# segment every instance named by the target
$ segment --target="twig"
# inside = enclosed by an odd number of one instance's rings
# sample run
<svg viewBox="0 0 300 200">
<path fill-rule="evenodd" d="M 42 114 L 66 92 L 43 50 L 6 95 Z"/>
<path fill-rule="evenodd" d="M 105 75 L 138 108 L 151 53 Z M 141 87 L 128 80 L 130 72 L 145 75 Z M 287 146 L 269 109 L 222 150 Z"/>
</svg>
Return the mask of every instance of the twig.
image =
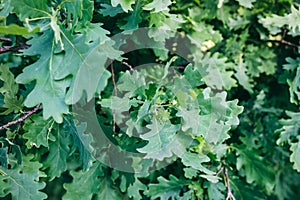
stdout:
<svg viewBox="0 0 300 200">
<path fill-rule="evenodd" d="M 9 38 L 0 37 L 0 41 L 7 42 L 11 42 L 13 41 Z"/>
<path fill-rule="evenodd" d="M 230 182 L 230 180 L 228 174 L 228 170 L 225 166 L 224 170 L 225 176 L 225 181 L 227 189 L 227 195 L 226 200 L 233 199 L 231 200 L 236 200 L 234 196 L 231 191 Z"/>
<path fill-rule="evenodd" d="M 283 44 L 297 48 L 299 47 L 299 46 L 293 43 L 287 41 L 283 39 L 279 40 L 267 40 L 270 42 L 274 42 L 278 43 Z"/>
<path fill-rule="evenodd" d="M 114 95 L 118 96 L 117 95 L 117 88 L 115 80 L 115 77 L 113 64 L 111 64 L 111 68 L 112 78 L 114 89 Z M 115 132 L 116 128 L 116 114 L 114 110 L 113 111 L 113 132 Z"/>
<path fill-rule="evenodd" d="M 39 110 L 40 106 L 40 104 L 38 104 L 34 109 L 28 112 L 20 118 L 16 120 L 8 122 L 8 123 L 2 126 L 0 126 L 0 130 L 2 130 L 8 128 L 8 127 L 16 124 L 19 123 L 23 122 L 25 120 L 30 116 Z"/>
<path fill-rule="evenodd" d="M 132 66 L 126 62 L 123 61 L 120 63 L 126 66 L 130 69 L 131 72 L 135 71 L 134 70 Z"/>
<path fill-rule="evenodd" d="M 218 176 L 223 172 L 224 168 L 224 166 L 222 166 L 218 172 L 217 171 L 216 176 Z"/>
<path fill-rule="evenodd" d="M 117 88 L 115 80 L 115 76 L 114 71 L 113 64 L 111 64 L 111 67 L 112 79 L 114 87 L 114 94 L 117 95 Z"/>
<path fill-rule="evenodd" d="M 27 46 L 13 46 L 15 47 L 7 46 L 1 46 L 0 49 L 0 54 L 5 53 L 10 51 L 14 52 L 18 52 L 19 50 L 26 49 L 29 47 Z"/>
</svg>

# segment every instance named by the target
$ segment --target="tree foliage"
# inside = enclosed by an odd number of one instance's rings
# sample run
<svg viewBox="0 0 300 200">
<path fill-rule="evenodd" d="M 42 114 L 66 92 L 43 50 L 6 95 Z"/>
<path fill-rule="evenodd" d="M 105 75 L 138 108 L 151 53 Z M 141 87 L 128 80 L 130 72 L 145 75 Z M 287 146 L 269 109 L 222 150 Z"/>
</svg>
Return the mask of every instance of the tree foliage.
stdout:
<svg viewBox="0 0 300 200">
<path fill-rule="evenodd" d="M 188 1 L 184 0 L 71 0 L 0 0 L 0 198 L 7 199 L 207 199 L 298 199 L 300 183 L 300 112 L 299 108 L 300 96 L 299 16 L 300 6 L 297 1 L 287 0 L 274 1 L 268 0 L 221 0 L 217 1 L 201 0 Z"/>
</svg>

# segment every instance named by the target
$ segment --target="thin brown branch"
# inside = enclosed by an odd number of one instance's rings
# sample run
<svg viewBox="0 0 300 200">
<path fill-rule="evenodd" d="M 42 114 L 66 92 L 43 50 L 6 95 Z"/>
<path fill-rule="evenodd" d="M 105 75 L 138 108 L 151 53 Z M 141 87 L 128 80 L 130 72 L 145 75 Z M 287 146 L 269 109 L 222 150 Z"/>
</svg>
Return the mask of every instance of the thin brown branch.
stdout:
<svg viewBox="0 0 300 200">
<path fill-rule="evenodd" d="M 19 50 L 26 49 L 29 47 L 27 46 L 12 46 L 14 47 L 10 46 L 1 46 L 0 49 L 0 54 L 2 54 L 10 51 L 14 52 L 18 52 Z"/>
<path fill-rule="evenodd" d="M 26 112 L 27 113 L 18 119 L 13 121 L 11 121 L 6 124 L 2 126 L 0 126 L 0 130 L 3 130 L 9 127 L 10 126 L 14 125 L 18 123 L 20 123 L 27 119 L 30 116 L 38 111 L 40 107 L 40 104 L 38 104 L 33 110 Z"/>
<path fill-rule="evenodd" d="M 236 200 L 234 196 L 231 191 L 230 182 L 229 176 L 228 174 L 228 170 L 225 166 L 224 170 L 225 176 L 225 181 L 227 189 L 227 195 L 226 200 L 231 200 L 229 199 L 233 200 Z"/>
<path fill-rule="evenodd" d="M 114 95 L 118 96 L 116 95 L 118 94 L 117 92 L 117 88 L 115 80 L 115 77 L 113 64 L 111 64 L 112 81 L 113 82 L 114 90 Z M 117 131 L 116 130 L 116 114 L 114 110 L 113 111 L 113 132 Z"/>
<path fill-rule="evenodd" d="M 280 40 L 267 40 L 270 42 L 274 42 L 286 45 L 297 48 L 300 46 L 293 43 L 287 41 L 283 39 Z"/>
<path fill-rule="evenodd" d="M 123 62 L 120 63 L 128 67 L 132 73 L 134 71 L 133 67 L 129 64 L 128 63 L 123 61 Z"/>
<path fill-rule="evenodd" d="M 9 38 L 0 37 L 0 41 L 5 42 L 11 42 L 13 41 Z"/>
<path fill-rule="evenodd" d="M 222 166 L 218 172 L 217 171 L 216 176 L 218 176 L 223 172 L 224 168 L 224 166 Z"/>
</svg>

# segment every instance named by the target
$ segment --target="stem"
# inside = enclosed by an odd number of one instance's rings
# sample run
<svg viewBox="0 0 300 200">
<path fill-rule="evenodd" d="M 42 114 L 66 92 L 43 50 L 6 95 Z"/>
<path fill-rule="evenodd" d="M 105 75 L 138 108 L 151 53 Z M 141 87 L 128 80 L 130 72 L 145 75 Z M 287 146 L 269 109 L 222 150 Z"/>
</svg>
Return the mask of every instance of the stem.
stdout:
<svg viewBox="0 0 300 200">
<path fill-rule="evenodd" d="M 231 191 L 230 182 L 230 180 L 228 174 L 228 170 L 225 166 L 224 170 L 225 176 L 225 181 L 227 189 L 227 195 L 226 200 L 233 199 L 231 200 L 236 200 L 234 196 Z"/>
<path fill-rule="evenodd" d="M 114 90 L 114 95 L 118 96 L 116 95 L 118 94 L 117 92 L 117 88 L 115 80 L 115 76 L 114 71 L 113 64 L 111 64 L 112 81 L 113 82 Z M 115 132 L 116 128 L 116 114 L 114 109 L 113 111 L 113 132 Z"/>
<path fill-rule="evenodd" d="M 40 107 L 40 104 L 38 104 L 33 110 L 29 111 L 24 115 L 20 118 L 16 120 L 8 122 L 8 123 L 2 126 L 0 126 L 0 130 L 3 130 L 9 127 L 10 126 L 14 125 L 18 123 L 20 123 L 27 119 L 30 116 L 38 111 Z"/>
<path fill-rule="evenodd" d="M 279 40 L 267 40 L 270 42 L 274 42 L 286 45 L 291 46 L 296 48 L 300 47 L 299 46 L 293 43 L 287 41 L 283 39 Z"/>
<path fill-rule="evenodd" d="M 129 64 L 128 63 L 123 61 L 123 62 L 120 63 L 128 67 L 132 73 L 133 70 L 134 71 L 133 67 Z"/>
</svg>

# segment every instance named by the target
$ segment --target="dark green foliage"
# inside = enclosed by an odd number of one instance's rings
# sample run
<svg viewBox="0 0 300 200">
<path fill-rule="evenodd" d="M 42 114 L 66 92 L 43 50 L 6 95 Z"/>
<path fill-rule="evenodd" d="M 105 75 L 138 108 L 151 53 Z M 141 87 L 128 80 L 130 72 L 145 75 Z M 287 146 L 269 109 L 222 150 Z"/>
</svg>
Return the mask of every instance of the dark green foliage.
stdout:
<svg viewBox="0 0 300 200">
<path fill-rule="evenodd" d="M 300 28 L 299 21 L 300 11 L 299 2 L 288 0 L 273 1 L 243 0 L 193 0 L 110 0 L 0 0 L 0 197 L 7 199 L 98 199 L 102 200 L 121 199 L 183 199 L 211 199 L 216 200 L 233 199 L 232 195 L 237 199 L 299 199 L 300 175 L 300 67 L 299 44 Z"/>
</svg>

